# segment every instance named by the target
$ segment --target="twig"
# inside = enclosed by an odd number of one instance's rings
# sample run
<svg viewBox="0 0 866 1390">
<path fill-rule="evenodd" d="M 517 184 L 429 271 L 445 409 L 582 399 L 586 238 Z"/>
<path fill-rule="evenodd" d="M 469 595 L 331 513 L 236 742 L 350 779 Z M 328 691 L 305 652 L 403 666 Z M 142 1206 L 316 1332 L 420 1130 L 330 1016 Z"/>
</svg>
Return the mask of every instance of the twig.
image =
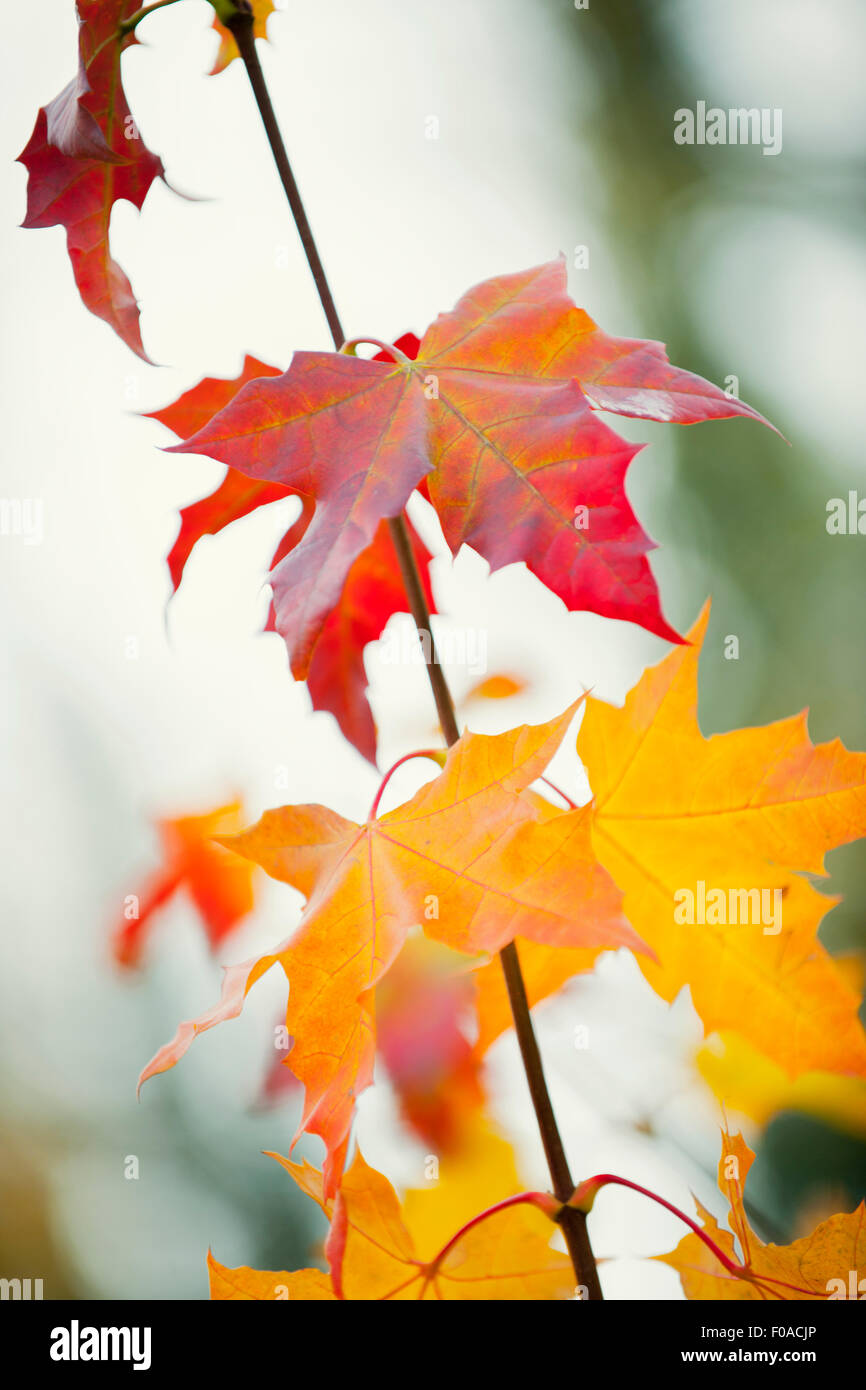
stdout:
<svg viewBox="0 0 866 1390">
<path fill-rule="evenodd" d="M 338 351 L 347 341 L 293 172 L 272 105 L 255 44 L 252 13 L 239 12 L 225 22 L 234 37 L 250 81 L 275 162 L 296 225 L 335 346 Z M 546 1084 L 516 948 L 512 942 L 499 952 L 523 1063 L 556 1197 L 565 1204 L 575 1190 Z M 435 651 L 430 623 L 430 613 L 403 515 L 388 520 L 414 622 L 430 654 L 426 667 L 444 738 L 450 747 L 460 738 L 454 703 Z M 560 1220 L 578 1284 L 583 1287 L 589 1300 L 600 1301 L 602 1294 L 583 1212 L 568 1207 Z"/>
</svg>

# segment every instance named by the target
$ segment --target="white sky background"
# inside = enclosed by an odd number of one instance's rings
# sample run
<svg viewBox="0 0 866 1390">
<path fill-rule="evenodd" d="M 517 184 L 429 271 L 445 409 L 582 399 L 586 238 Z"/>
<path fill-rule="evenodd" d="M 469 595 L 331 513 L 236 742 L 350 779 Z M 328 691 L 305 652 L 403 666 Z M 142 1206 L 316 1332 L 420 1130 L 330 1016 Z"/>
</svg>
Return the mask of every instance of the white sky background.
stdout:
<svg viewBox="0 0 866 1390">
<path fill-rule="evenodd" d="M 283 526 L 272 508 L 198 548 L 164 627 L 168 580 L 164 559 L 176 532 L 176 510 L 210 490 L 223 472 L 214 462 L 161 454 L 168 433 L 131 412 L 158 408 L 205 375 L 235 375 L 245 352 L 286 367 L 293 349 L 331 345 L 240 63 L 213 79 L 209 4 L 186 0 L 149 20 L 123 71 L 131 106 L 147 144 L 163 158 L 171 185 L 206 201 L 188 202 L 157 185 L 140 215 L 120 204 L 112 224 L 112 247 L 141 301 L 144 343 L 160 369 L 143 365 L 78 301 L 61 231 L 21 232 L 26 171 L 11 162 L 27 141 L 37 112 L 72 76 L 76 30 L 70 0 L 40 0 L 4 16 L 0 250 L 5 329 L 2 336 L 3 496 L 43 499 L 45 543 L 0 540 L 7 790 L 0 825 L 12 858 L 0 884 L 7 934 L 0 1098 L 18 1123 L 44 1134 L 70 1124 L 78 1137 L 46 1161 L 59 1223 L 96 1295 L 127 1296 L 161 1287 L 148 1232 L 174 1233 L 177 1296 L 201 1296 L 204 1248 L 233 1230 L 241 1263 L 243 1234 L 227 1204 L 184 1188 L 184 1172 L 167 1161 L 155 1207 L 113 1216 L 142 1266 L 131 1272 L 93 1226 L 92 1205 L 112 1211 L 115 1153 L 133 1151 L 144 1122 L 132 1099 L 136 1071 L 175 1026 L 215 998 L 218 975 L 186 910 L 178 906 L 152 946 L 150 980 L 137 988 L 116 980 L 104 961 L 107 924 L 154 851 L 148 816 L 204 809 L 242 791 L 251 817 L 280 800 L 320 800 L 353 817 L 364 817 L 378 779 L 290 679 L 281 639 L 257 634 L 265 613 L 264 568 Z M 389 338 L 424 327 L 474 282 L 590 244 L 593 269 L 570 274 L 574 296 L 611 331 L 664 337 L 664 326 L 633 323 L 605 243 L 603 180 L 574 147 L 573 104 L 592 110 L 594 78 L 558 40 L 552 6 L 524 0 L 447 0 L 434 6 L 383 0 L 290 3 L 271 23 L 272 47 L 259 47 L 290 153 L 348 334 Z M 818 275 L 803 276 L 801 248 L 831 234 L 790 213 L 770 259 L 763 220 L 729 207 L 701 242 L 700 277 L 683 292 L 713 306 L 708 331 L 721 334 L 773 401 L 805 430 L 824 430 L 835 456 L 860 458 L 846 405 L 860 341 L 866 268 L 861 248 L 832 243 Z M 660 1105 L 667 1129 L 710 1165 L 717 1147 L 713 1107 L 677 1101 L 687 1080 L 681 1059 L 699 1032 L 686 1000 L 671 1015 L 642 985 L 630 961 L 617 961 L 538 1017 L 556 1102 L 576 1171 L 621 1170 L 686 1206 L 699 1173 L 679 1150 L 655 1146 L 610 1122 L 636 1116 L 629 1094 Z M 552 717 L 586 685 L 617 701 L 666 646 L 634 628 L 571 614 L 518 566 L 491 578 L 475 556 L 434 570 L 440 608 L 487 633 L 489 667 L 531 677 L 528 695 L 473 715 L 473 727 L 489 729 Z M 731 91 L 732 104 L 780 105 L 795 92 L 799 123 L 785 125 L 786 153 L 798 139 L 809 154 L 815 120 L 862 143 L 864 93 L 851 35 L 863 29 L 863 9 L 843 3 L 821 6 L 823 44 L 816 43 L 814 6 L 728 4 L 700 0 L 671 7 L 673 41 L 700 55 L 694 91 L 734 88 L 748 52 L 748 92 Z M 224 1134 L 225 1106 L 254 1090 L 259 1053 L 248 1021 L 200 1041 L 174 1074 L 148 1084 L 175 1087 L 207 1139 Z M 378 665 L 370 661 L 383 763 L 430 740 L 434 717 L 422 670 Z M 675 1220 L 626 1193 L 602 1200 L 592 1230 L 599 1253 L 630 1255 L 670 1248 L 682 1232 Z M 512 1039 L 497 1047 L 491 1069 L 497 1113 L 520 1144 L 528 1184 L 546 1182 Z M 394 1127 L 386 1093 L 365 1097 L 359 1131 L 367 1156 L 399 1181 L 418 1182 L 417 1156 Z M 603 1283 L 612 1297 L 678 1297 L 672 1271 L 627 1258 L 604 1267 Z M 668 471 L 658 432 L 634 466 L 630 494 L 655 534 Z M 224 960 L 282 936 L 298 911 L 292 894 L 267 891 L 256 923 Z M 279 1112 L 249 1143 L 285 1149 L 292 1120 Z M 598 1019 L 597 1061 L 570 1046 L 575 1022 Z M 676 621 L 676 559 L 666 559 L 665 610 Z M 425 772 L 414 763 L 394 783 L 395 798 L 411 792 Z M 579 769 L 566 753 L 561 776 L 582 791 Z M 749 44 L 726 42 L 748 15 Z M 289 768 L 289 792 L 273 790 L 280 768 Z M 440 119 L 438 140 L 424 138 L 429 115 Z M 138 638 L 139 659 L 126 659 L 126 638 Z M 451 672 L 458 695 L 475 678 Z M 247 1010 L 267 1020 L 272 1000 Z M 788 40 L 775 43 L 782 9 Z M 811 333 L 801 333 L 805 294 Z"/>
</svg>

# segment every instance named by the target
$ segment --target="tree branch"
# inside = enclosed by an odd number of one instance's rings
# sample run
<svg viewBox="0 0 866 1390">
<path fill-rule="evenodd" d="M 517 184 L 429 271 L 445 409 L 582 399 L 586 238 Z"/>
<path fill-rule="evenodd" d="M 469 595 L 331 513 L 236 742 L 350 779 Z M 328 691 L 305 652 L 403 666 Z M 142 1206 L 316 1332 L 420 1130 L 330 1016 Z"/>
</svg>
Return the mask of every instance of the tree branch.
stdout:
<svg viewBox="0 0 866 1390">
<path fill-rule="evenodd" d="M 275 115 L 255 45 L 252 13 L 240 11 L 225 22 L 235 39 L 245 65 L 281 182 L 286 194 L 336 349 L 343 347 L 345 335 Z M 548 1092 L 515 944 L 511 943 L 500 954 L 522 1059 L 556 1198 L 566 1204 L 575 1189 Z M 430 613 L 403 515 L 388 520 L 414 622 L 430 652 L 427 671 L 444 737 L 449 746 L 458 741 L 459 733 L 453 700 L 435 651 L 430 622 Z M 587 1298 L 596 1302 L 602 1298 L 596 1266 L 587 1231 L 585 1213 L 568 1207 L 559 1218 L 579 1286 L 585 1288 Z"/>
</svg>

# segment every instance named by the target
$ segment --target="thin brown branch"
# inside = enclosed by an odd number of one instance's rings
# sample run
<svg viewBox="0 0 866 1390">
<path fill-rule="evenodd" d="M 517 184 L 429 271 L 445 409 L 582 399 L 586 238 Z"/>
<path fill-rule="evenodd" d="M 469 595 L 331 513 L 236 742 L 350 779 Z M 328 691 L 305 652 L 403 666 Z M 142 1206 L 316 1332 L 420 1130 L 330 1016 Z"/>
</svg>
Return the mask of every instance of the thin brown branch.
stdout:
<svg viewBox="0 0 866 1390">
<path fill-rule="evenodd" d="M 252 14 L 240 12 L 227 21 L 245 65 L 275 162 L 298 231 L 336 349 L 342 348 L 345 335 L 275 115 L 255 45 Z M 520 1050 L 555 1195 L 565 1204 L 575 1189 L 548 1092 L 515 944 L 508 944 L 500 954 Z M 430 654 L 426 667 L 443 734 L 449 747 L 460 738 L 453 699 L 436 653 L 426 598 L 403 515 L 388 520 L 412 614 L 424 647 Z M 587 1298 L 597 1302 L 602 1296 L 584 1213 L 570 1207 L 559 1218 L 579 1286 L 585 1289 Z"/>
</svg>

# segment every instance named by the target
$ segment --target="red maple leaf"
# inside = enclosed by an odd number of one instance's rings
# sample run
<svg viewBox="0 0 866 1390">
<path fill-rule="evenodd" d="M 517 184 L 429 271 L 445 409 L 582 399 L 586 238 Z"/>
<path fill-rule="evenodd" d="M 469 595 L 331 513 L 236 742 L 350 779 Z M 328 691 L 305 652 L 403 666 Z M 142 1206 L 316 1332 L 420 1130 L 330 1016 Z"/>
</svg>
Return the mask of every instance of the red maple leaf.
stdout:
<svg viewBox="0 0 866 1390">
<path fill-rule="evenodd" d="M 24 228 L 40 228 L 61 225 L 66 229 L 68 250 L 78 290 L 87 309 L 108 323 L 134 352 L 148 361 L 141 339 L 138 307 L 128 278 L 109 253 L 109 225 L 113 205 L 122 198 L 140 209 L 154 179 L 164 174 L 161 161 L 146 148 L 130 113 L 123 90 L 120 73 L 121 52 L 136 42 L 134 34 L 121 35 L 118 25 L 137 10 L 136 0 L 78 0 L 79 64 L 78 74 L 49 105 L 40 109 L 31 138 L 18 160 L 28 169 L 28 200 Z"/>
<path fill-rule="evenodd" d="M 290 648 L 295 675 L 305 676 L 317 641 L 358 555 L 370 544 L 381 519 L 399 515 L 412 491 L 426 482 L 451 550 L 469 543 L 495 568 L 521 560 L 569 607 L 634 622 L 671 641 L 681 640 L 664 618 L 646 555 L 653 545 L 637 521 L 624 492 L 625 472 L 638 447 L 628 444 L 600 420 L 592 406 L 682 422 L 756 412 L 698 377 L 671 367 L 660 344 L 609 338 L 566 296 L 563 261 L 526 272 L 487 281 L 465 295 L 453 312 L 439 317 L 419 345 L 417 361 L 402 351 L 388 351 L 391 361 L 358 359 L 350 342 L 341 353 L 297 352 L 283 376 L 251 382 L 177 451 L 206 453 L 260 481 L 276 482 L 314 498 L 315 510 L 303 536 L 273 571 L 275 622 Z"/>
<path fill-rule="evenodd" d="M 376 762 L 376 731 L 366 692 L 366 679 L 363 656 L 366 644 L 378 639 L 391 616 L 408 608 L 396 553 L 386 526 L 380 525 L 370 545 L 362 551 L 349 570 L 340 597 L 323 624 L 306 669 L 306 679 L 314 709 L 331 711 L 346 738 L 370 761 Z M 260 481 L 230 467 L 214 492 L 180 511 L 180 532 L 167 558 L 174 592 L 179 587 L 187 560 L 198 541 L 219 531 L 257 508 L 293 495 L 301 497 L 303 510 L 281 540 L 271 563 L 274 568 L 299 545 L 313 517 L 313 499 L 279 484 Z M 242 385 L 254 379 L 280 375 L 278 369 L 247 355 L 240 375 L 235 379 L 206 378 L 167 407 L 149 414 L 181 437 L 190 436 L 233 399 Z M 410 536 L 431 612 L 435 609 L 428 568 L 431 555 L 410 525 Z M 408 333 L 398 341 L 408 351 L 417 350 L 418 338 Z M 267 630 L 276 630 L 273 606 L 268 619 Z"/>
</svg>

